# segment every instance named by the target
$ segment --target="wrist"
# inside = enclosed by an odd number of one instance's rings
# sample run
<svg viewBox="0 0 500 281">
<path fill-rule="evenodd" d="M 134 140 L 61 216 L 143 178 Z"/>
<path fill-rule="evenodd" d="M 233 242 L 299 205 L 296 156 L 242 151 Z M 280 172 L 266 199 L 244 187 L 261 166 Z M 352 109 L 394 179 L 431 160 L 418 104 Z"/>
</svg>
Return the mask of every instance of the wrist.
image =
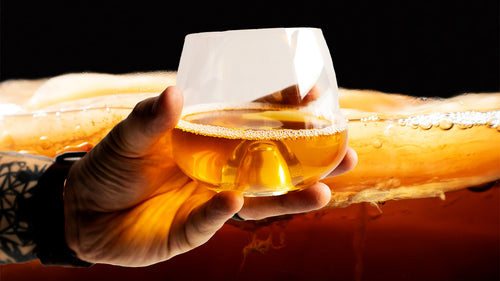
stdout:
<svg viewBox="0 0 500 281">
<path fill-rule="evenodd" d="M 84 153 L 66 153 L 57 157 L 54 164 L 50 166 L 40 178 L 37 184 L 33 189 L 32 197 L 20 201 L 19 206 L 31 230 L 35 244 L 34 254 L 40 261 L 43 265 L 50 265 L 80 267 L 87 267 L 93 265 L 77 258 L 74 252 L 67 246 L 65 236 L 65 223 L 63 194 L 65 181 L 70 168 L 75 161 L 81 157 Z"/>
</svg>

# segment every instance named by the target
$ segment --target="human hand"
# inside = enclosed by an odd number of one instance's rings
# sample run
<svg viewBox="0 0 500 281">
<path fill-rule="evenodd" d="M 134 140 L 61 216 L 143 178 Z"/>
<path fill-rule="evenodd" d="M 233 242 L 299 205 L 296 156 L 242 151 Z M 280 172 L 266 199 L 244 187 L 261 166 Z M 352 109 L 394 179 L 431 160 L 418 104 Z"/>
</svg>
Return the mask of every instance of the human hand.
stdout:
<svg viewBox="0 0 500 281">
<path fill-rule="evenodd" d="M 65 192 L 66 239 L 69 247 L 73 249 L 79 258 L 94 263 L 105 263 L 128 266 L 144 266 L 163 261 L 201 245 L 207 241 L 237 212 L 243 219 L 260 219 L 272 216 L 312 211 L 327 205 L 331 195 L 330 189 L 325 184 L 317 183 L 303 190 L 276 197 L 244 198 L 239 192 L 231 191 L 216 193 L 191 180 L 178 169 L 172 157 L 169 133 L 177 124 L 182 110 L 183 98 L 179 88 L 169 87 L 159 97 L 148 99 L 138 104 L 128 118 L 119 124 L 92 150 L 83 158 L 74 164 L 67 178 Z M 343 161 L 332 175 L 352 169 L 356 162 L 356 155 L 350 148 Z"/>
</svg>

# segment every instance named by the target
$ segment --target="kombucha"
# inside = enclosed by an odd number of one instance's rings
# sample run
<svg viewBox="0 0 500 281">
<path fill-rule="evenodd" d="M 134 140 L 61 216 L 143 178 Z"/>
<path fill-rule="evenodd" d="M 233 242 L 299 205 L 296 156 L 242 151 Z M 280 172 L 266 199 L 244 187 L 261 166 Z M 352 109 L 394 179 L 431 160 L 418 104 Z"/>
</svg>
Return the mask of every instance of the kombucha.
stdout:
<svg viewBox="0 0 500 281">
<path fill-rule="evenodd" d="M 256 106 L 250 107 L 217 109 L 184 115 L 172 135 L 174 158 L 181 169 L 192 178 L 207 185 L 215 191 L 230 190 L 240 190 L 246 196 L 264 196 L 284 194 L 289 191 L 303 188 L 322 178 L 338 165 L 345 153 L 347 146 L 347 127 L 337 126 L 331 121 L 296 109 L 284 107 Z"/>
</svg>

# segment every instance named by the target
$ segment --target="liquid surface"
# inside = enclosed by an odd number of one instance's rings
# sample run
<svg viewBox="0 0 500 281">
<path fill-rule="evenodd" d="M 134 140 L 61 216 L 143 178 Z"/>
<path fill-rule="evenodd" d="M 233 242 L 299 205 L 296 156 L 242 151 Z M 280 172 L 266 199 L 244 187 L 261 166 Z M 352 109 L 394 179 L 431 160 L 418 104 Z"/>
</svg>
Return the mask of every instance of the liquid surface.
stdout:
<svg viewBox="0 0 500 281">
<path fill-rule="evenodd" d="M 335 128 L 330 121 L 300 111 L 278 108 L 242 108 L 244 109 L 217 110 L 186 115 L 181 121 L 172 134 L 174 157 L 180 168 L 188 175 L 217 191 L 228 190 L 240 190 L 246 196 L 262 196 L 282 194 L 292 190 L 300 189 L 315 182 L 328 173 L 339 163 L 346 149 L 347 141 L 347 131 L 343 128 Z"/>
<path fill-rule="evenodd" d="M 328 120 L 320 118 L 297 111 L 289 109 L 261 109 L 254 108 L 250 109 L 231 109 L 198 113 L 189 115 L 183 118 L 186 121 L 198 124 L 224 127 L 228 128 L 244 130 L 267 130 L 292 129 L 296 130 L 305 129 L 320 129 L 329 127 L 333 124 Z"/>
</svg>

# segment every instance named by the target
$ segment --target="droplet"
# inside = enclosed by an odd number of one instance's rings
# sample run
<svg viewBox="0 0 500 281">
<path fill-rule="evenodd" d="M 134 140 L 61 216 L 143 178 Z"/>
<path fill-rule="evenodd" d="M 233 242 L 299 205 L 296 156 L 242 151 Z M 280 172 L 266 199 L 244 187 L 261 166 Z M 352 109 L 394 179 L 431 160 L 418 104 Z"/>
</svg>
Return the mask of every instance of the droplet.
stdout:
<svg viewBox="0 0 500 281">
<path fill-rule="evenodd" d="M 439 125 L 438 125 L 440 129 L 444 130 L 448 130 L 452 128 L 453 126 L 453 122 L 450 120 L 446 118 L 442 118 L 444 119 L 440 120 Z"/>
<path fill-rule="evenodd" d="M 49 138 L 46 136 L 41 136 L 39 139 L 39 145 L 43 150 L 47 150 L 51 148 L 51 146 Z"/>
<path fill-rule="evenodd" d="M 471 123 L 460 123 L 456 125 L 458 126 L 457 127 L 460 129 L 464 130 L 469 129 L 473 127 L 473 124 Z"/>
<path fill-rule="evenodd" d="M 433 126 L 431 122 L 423 122 L 419 124 L 419 127 L 424 130 L 428 130 L 432 128 L 432 126 Z"/>
<path fill-rule="evenodd" d="M 383 143 L 380 139 L 375 139 L 372 144 L 374 148 L 378 149 L 382 147 Z"/>
</svg>

